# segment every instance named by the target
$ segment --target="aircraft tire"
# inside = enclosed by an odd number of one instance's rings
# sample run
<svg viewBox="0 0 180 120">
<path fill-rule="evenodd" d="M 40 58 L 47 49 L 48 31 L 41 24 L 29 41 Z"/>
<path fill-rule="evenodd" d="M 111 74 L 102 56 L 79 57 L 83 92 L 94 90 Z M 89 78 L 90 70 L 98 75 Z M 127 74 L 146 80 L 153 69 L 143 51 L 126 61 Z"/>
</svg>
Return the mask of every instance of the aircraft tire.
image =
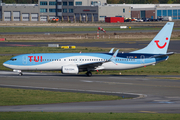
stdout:
<svg viewBox="0 0 180 120">
<path fill-rule="evenodd" d="M 23 74 L 24 73 L 19 73 L 19 76 L 22 76 Z"/>
<path fill-rule="evenodd" d="M 93 74 L 89 71 L 85 74 L 87 74 L 87 76 L 91 77 L 92 75 Z"/>
</svg>

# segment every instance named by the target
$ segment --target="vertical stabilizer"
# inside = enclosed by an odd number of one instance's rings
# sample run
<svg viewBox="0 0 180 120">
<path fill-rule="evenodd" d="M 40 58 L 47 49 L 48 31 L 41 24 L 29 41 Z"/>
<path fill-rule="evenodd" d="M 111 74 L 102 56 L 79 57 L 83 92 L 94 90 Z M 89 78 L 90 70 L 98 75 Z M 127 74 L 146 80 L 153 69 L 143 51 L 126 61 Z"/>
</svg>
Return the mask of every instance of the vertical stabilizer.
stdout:
<svg viewBox="0 0 180 120">
<path fill-rule="evenodd" d="M 169 44 L 171 35 L 173 28 L 174 22 L 167 22 L 166 24 L 154 38 L 145 48 L 135 51 L 134 51 L 130 53 L 141 53 L 156 54 L 166 54 L 167 52 L 167 51 Z"/>
</svg>

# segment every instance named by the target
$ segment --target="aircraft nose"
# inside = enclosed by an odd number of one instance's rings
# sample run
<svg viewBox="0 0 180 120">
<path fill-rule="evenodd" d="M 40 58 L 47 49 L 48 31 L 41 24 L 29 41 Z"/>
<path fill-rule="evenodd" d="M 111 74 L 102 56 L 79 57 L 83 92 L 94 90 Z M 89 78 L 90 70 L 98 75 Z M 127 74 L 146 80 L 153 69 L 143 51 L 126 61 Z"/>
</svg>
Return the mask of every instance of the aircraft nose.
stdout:
<svg viewBox="0 0 180 120">
<path fill-rule="evenodd" d="M 2 65 L 6 67 L 8 65 L 6 63 L 2 63 L 4 64 Z"/>
<path fill-rule="evenodd" d="M 7 61 L 3 63 L 3 66 L 7 67 L 9 65 L 8 62 L 9 61 Z"/>
</svg>

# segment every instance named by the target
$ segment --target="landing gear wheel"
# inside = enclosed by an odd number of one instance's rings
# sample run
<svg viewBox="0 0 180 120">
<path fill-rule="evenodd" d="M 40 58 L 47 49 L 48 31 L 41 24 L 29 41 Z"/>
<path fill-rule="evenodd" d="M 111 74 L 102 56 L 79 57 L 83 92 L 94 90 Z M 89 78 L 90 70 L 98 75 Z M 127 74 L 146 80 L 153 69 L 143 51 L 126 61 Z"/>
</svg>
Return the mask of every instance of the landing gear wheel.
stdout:
<svg viewBox="0 0 180 120">
<path fill-rule="evenodd" d="M 89 71 L 85 74 L 90 77 L 92 76 L 92 73 Z"/>
<path fill-rule="evenodd" d="M 20 76 L 22 76 L 24 74 L 20 72 L 19 75 Z"/>
</svg>

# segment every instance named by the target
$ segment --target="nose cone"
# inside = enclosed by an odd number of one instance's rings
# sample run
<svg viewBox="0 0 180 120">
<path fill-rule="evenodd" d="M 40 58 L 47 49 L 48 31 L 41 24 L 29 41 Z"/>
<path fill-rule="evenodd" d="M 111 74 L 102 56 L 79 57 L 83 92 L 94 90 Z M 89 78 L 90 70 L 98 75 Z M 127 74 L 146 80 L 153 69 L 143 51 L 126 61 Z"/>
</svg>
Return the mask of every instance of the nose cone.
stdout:
<svg viewBox="0 0 180 120">
<path fill-rule="evenodd" d="M 7 61 L 3 63 L 3 66 L 8 67 L 9 63 L 8 65 L 8 61 Z"/>
</svg>

